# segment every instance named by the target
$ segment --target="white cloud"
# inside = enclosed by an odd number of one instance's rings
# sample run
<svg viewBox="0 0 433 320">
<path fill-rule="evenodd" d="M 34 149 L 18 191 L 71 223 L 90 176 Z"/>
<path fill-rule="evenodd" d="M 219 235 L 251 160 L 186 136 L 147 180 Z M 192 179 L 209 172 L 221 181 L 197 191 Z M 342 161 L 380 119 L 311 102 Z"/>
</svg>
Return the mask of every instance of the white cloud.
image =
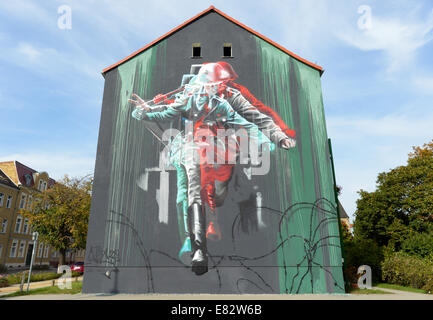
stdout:
<svg viewBox="0 0 433 320">
<path fill-rule="evenodd" d="M 320 61 L 315 61 L 320 50 L 328 46 L 332 36 L 332 31 L 335 27 L 335 19 L 333 19 L 335 12 L 329 3 L 318 1 L 305 0 L 301 1 L 286 1 L 277 4 L 271 9 L 275 10 L 274 17 L 271 21 L 275 21 L 279 27 L 277 32 L 281 37 L 281 44 L 289 50 L 320 65 Z M 342 3 L 340 9 L 344 10 Z M 278 10 L 273 9 L 278 6 Z M 269 31 L 274 33 L 274 30 Z"/>
<path fill-rule="evenodd" d="M 41 52 L 31 45 L 27 43 L 20 43 L 17 49 L 17 52 L 23 55 L 29 59 L 33 61 L 42 54 L 41 53 Z"/>
<path fill-rule="evenodd" d="M 419 93 L 427 95 L 433 95 L 433 77 L 429 76 L 420 76 L 415 78 L 412 80 L 412 84 L 416 87 L 415 88 Z"/>
<path fill-rule="evenodd" d="M 328 116 L 327 121 L 328 127 L 333 135 L 337 136 L 346 141 L 362 139 L 374 137 L 391 138 L 399 139 L 404 138 L 414 138 L 423 136 L 427 133 L 432 132 L 433 113 L 424 113 L 419 119 L 418 114 L 414 115 L 401 113 L 395 113 L 386 115 L 382 117 L 358 117 L 354 116 L 350 117 L 344 116 Z"/>
<path fill-rule="evenodd" d="M 57 7 L 53 7 L 53 9 L 51 13 L 43 8 L 43 7 L 40 3 L 35 1 L 22 0 L 20 1 L 0 1 L 0 8 L 1 12 L 9 17 L 13 17 L 18 19 L 22 25 L 27 24 L 37 25 L 39 27 L 42 25 L 55 25 L 56 23 Z"/>
<path fill-rule="evenodd" d="M 5 51 L 5 58 L 21 66 L 46 75 L 49 76 L 59 77 L 72 72 L 92 78 L 97 78 L 101 81 L 98 66 L 101 64 L 94 58 L 88 57 L 86 62 L 76 57 L 75 53 L 67 52 L 59 52 L 57 49 L 48 47 L 36 46 L 27 42 L 20 42 L 17 47 Z"/>
<path fill-rule="evenodd" d="M 344 30 L 337 32 L 338 37 L 348 44 L 364 51 L 383 51 L 386 61 L 386 68 L 389 73 L 395 72 L 410 66 L 414 59 L 418 50 L 433 39 L 433 10 L 428 14 L 427 18 L 423 18 L 421 10 L 417 7 L 405 15 L 406 18 L 402 19 L 400 14 L 399 18 L 380 16 L 372 10 L 372 28 L 362 30 L 347 26 Z"/>
<path fill-rule="evenodd" d="M 51 61 L 59 59 L 62 56 L 55 49 L 51 48 L 38 48 L 31 44 L 26 42 L 20 42 L 17 47 L 11 50 L 13 54 L 15 53 L 13 60 L 18 63 L 20 63 L 23 65 L 29 65 L 32 67 L 35 65 L 40 65 L 51 62 Z"/>
</svg>

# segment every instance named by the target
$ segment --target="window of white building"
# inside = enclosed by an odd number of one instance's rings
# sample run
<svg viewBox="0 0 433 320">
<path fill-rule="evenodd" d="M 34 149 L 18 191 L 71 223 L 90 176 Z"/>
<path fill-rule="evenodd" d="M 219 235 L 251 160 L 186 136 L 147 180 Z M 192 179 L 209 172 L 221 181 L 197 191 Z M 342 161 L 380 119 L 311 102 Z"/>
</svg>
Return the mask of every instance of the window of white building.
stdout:
<svg viewBox="0 0 433 320">
<path fill-rule="evenodd" d="M 43 247 L 44 249 L 44 245 L 45 244 L 41 243 L 39 245 L 38 253 L 37 257 L 42 257 Z"/>
<path fill-rule="evenodd" d="M 11 247 L 10 253 L 10 257 L 16 257 L 17 250 L 18 240 L 13 240 Z"/>
<path fill-rule="evenodd" d="M 29 219 L 27 218 L 25 218 L 24 221 L 23 227 L 23 231 L 21 231 L 25 234 L 27 234 L 29 230 L 28 231 L 29 227 L 28 223 Z"/>
<path fill-rule="evenodd" d="M 18 253 L 18 257 L 24 257 L 24 255 L 26 243 L 25 241 L 21 241 L 19 246 Z"/>
<path fill-rule="evenodd" d="M 49 244 L 46 244 L 45 247 L 44 254 L 44 258 L 48 258 L 49 248 Z"/>
<path fill-rule="evenodd" d="M 8 196 L 6 204 L 6 208 L 10 208 L 11 206 L 12 200 L 12 196 Z"/>
<path fill-rule="evenodd" d="M 32 208 L 32 205 L 33 199 L 31 195 L 30 194 L 27 202 L 28 211 L 29 210 L 33 209 Z"/>
<path fill-rule="evenodd" d="M 16 233 L 20 233 L 21 228 L 22 218 L 19 214 L 17 217 L 17 218 L 15 226 L 15 228 L 14 232 Z"/>
<path fill-rule="evenodd" d="M 6 233 L 7 229 L 7 225 L 8 221 L 7 219 L 3 219 L 0 232 L 2 233 Z"/>
<path fill-rule="evenodd" d="M 26 199 L 27 195 L 24 193 L 22 193 L 21 196 L 19 207 L 19 209 L 23 209 L 25 206 Z"/>
</svg>

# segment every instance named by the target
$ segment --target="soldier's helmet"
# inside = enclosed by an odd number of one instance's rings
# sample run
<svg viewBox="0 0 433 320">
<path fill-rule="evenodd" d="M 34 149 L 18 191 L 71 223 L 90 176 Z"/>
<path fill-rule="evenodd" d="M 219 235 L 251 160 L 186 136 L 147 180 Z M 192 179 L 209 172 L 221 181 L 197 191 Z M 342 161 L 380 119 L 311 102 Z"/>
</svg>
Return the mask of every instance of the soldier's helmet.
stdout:
<svg viewBox="0 0 433 320">
<path fill-rule="evenodd" d="M 224 81 L 233 80 L 237 78 L 238 76 L 231 65 L 229 63 L 222 61 L 218 62 L 215 62 L 203 64 L 198 73 L 196 79 L 197 83 L 206 84 L 216 84 L 220 83 Z"/>
</svg>

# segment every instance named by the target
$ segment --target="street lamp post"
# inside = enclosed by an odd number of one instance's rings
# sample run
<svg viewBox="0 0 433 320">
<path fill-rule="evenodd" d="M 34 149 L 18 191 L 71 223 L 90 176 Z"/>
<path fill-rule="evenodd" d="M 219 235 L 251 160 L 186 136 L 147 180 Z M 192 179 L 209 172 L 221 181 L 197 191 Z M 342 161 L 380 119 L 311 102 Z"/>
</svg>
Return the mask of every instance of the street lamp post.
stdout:
<svg viewBox="0 0 433 320">
<path fill-rule="evenodd" d="M 32 235 L 32 239 L 34 244 L 33 247 L 31 260 L 29 272 L 28 276 L 27 287 L 27 293 L 29 290 L 29 285 L 31 276 L 32 266 L 33 265 L 36 248 L 38 237 L 38 232 L 33 232 Z"/>
</svg>

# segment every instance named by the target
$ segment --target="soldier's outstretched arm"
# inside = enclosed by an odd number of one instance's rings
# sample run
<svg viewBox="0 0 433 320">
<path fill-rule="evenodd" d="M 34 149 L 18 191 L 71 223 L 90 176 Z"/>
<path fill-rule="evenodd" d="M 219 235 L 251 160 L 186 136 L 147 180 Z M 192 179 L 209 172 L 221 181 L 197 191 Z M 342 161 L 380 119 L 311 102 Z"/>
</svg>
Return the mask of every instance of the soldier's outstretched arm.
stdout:
<svg viewBox="0 0 433 320">
<path fill-rule="evenodd" d="M 136 106 L 132 113 L 132 117 L 138 120 L 159 121 L 163 122 L 170 121 L 177 117 L 183 110 L 184 104 L 179 102 L 175 102 L 169 105 L 162 105 L 155 107 L 150 106 L 141 98 L 137 94 L 133 94 L 132 97 L 136 99 L 128 99 L 128 101 Z"/>
<path fill-rule="evenodd" d="M 294 147 L 296 144 L 295 140 L 291 137 L 287 136 L 287 134 L 275 123 L 271 117 L 266 114 L 261 112 L 254 106 L 242 95 L 240 91 L 232 89 L 233 93 L 228 99 L 228 101 L 235 111 L 248 121 L 255 124 L 258 128 L 261 131 L 274 143 L 282 148 L 287 149 Z"/>
<path fill-rule="evenodd" d="M 228 87 L 237 91 L 240 92 L 241 96 L 249 102 L 257 111 L 270 117 L 277 126 L 289 137 L 295 139 L 296 132 L 288 127 L 278 114 L 274 110 L 269 107 L 265 105 L 259 100 L 245 87 L 232 81 L 228 83 Z"/>
</svg>

